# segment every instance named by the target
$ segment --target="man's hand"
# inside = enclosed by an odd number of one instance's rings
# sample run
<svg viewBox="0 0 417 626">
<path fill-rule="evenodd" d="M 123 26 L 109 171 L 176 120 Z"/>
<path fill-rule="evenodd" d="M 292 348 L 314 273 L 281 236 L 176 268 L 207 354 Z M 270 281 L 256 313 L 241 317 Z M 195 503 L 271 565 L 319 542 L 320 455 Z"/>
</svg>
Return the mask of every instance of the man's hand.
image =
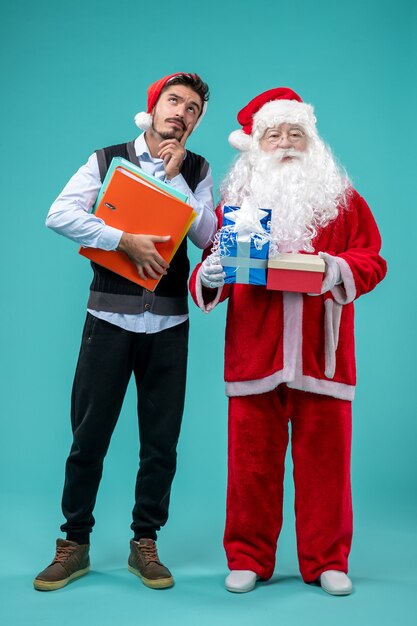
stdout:
<svg viewBox="0 0 417 626">
<path fill-rule="evenodd" d="M 159 145 L 158 157 L 164 161 L 164 168 L 169 181 L 180 173 L 185 154 L 185 144 L 192 130 L 192 125 L 189 125 L 186 129 L 180 141 L 174 138 L 162 141 Z"/>
<path fill-rule="evenodd" d="M 224 285 L 225 273 L 220 261 L 220 257 L 218 253 L 213 253 L 206 258 L 202 264 L 201 269 L 201 281 L 203 285 L 211 289 L 218 288 L 222 287 Z"/>
<path fill-rule="evenodd" d="M 138 234 L 132 234 L 123 232 L 117 249 L 126 253 L 132 261 L 136 264 L 140 278 L 145 280 L 149 277 L 155 279 L 159 279 L 161 275 L 166 275 L 169 266 L 155 247 L 155 243 L 163 243 L 170 240 L 171 236 L 162 236 Z"/>
</svg>

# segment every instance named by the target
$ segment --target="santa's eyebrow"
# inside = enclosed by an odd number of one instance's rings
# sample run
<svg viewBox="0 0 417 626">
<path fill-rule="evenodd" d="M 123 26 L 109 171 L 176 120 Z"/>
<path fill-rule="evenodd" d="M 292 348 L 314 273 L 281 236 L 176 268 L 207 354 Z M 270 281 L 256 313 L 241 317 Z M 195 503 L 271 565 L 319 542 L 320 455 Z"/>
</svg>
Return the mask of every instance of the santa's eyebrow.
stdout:
<svg viewBox="0 0 417 626">
<path fill-rule="evenodd" d="M 303 128 L 301 126 L 297 125 L 291 125 L 289 130 L 291 131 L 293 130 L 297 130 L 304 134 L 305 132 Z"/>
<path fill-rule="evenodd" d="M 274 127 L 270 127 L 266 129 L 265 134 L 269 135 L 273 133 L 282 132 L 282 128 L 275 126 Z M 301 133 L 305 134 L 305 133 L 304 129 L 300 126 L 295 124 L 290 126 L 288 129 L 288 133 L 289 132 L 296 130 L 300 131 Z"/>
</svg>

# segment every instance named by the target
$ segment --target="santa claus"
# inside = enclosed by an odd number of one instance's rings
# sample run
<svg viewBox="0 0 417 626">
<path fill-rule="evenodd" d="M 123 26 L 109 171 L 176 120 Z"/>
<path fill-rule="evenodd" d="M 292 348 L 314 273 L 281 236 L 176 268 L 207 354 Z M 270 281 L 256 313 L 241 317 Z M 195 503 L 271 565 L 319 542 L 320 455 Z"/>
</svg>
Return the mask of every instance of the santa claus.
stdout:
<svg viewBox="0 0 417 626">
<path fill-rule="evenodd" d="M 351 407 L 356 382 L 354 346 L 354 300 L 373 289 L 386 275 L 386 263 L 380 255 L 381 239 L 376 223 L 366 202 L 352 187 L 346 174 L 335 161 L 330 150 L 318 135 L 313 109 L 289 88 L 275 88 L 259 95 L 239 112 L 238 121 L 243 128 L 230 134 L 229 142 L 242 152 L 222 184 L 222 201 L 217 210 L 220 227 L 223 205 L 241 206 L 245 199 L 259 207 L 271 209 L 271 251 L 313 253 L 324 258 L 326 269 L 320 295 L 268 290 L 262 286 L 243 284 L 224 284 L 224 273 L 216 246 L 205 252 L 202 263 L 195 269 L 190 282 L 191 295 L 202 310 L 208 312 L 221 301 L 228 299 L 225 354 L 225 377 L 229 406 L 227 514 L 224 541 L 230 572 L 225 581 L 228 591 L 247 592 L 254 588 L 257 580 L 268 580 L 274 571 L 277 542 L 282 524 L 284 462 L 290 431 L 294 470 L 297 549 L 301 576 L 306 583 L 319 582 L 324 590 L 335 595 L 348 595 L 353 588 L 347 574 L 352 535 L 352 511 L 350 477 L 351 431 Z"/>
</svg>

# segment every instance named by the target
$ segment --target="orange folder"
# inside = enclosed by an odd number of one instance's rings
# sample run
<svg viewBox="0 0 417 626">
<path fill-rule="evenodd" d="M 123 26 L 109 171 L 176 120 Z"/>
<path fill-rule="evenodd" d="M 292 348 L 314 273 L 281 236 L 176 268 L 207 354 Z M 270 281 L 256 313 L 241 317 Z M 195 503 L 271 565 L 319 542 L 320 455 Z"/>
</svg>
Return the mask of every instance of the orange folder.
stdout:
<svg viewBox="0 0 417 626">
<path fill-rule="evenodd" d="M 196 216 L 192 207 L 122 167 L 118 167 L 113 173 L 112 177 L 95 212 L 96 216 L 100 218 L 108 225 L 126 232 L 134 234 L 171 235 L 169 242 L 156 244 L 158 251 L 167 263 L 171 261 Z M 96 248 L 81 248 L 78 252 L 83 256 L 149 290 L 153 291 L 157 285 L 160 279 L 149 278 L 145 280 L 140 279 L 136 266 L 123 251 L 108 251 Z"/>
</svg>

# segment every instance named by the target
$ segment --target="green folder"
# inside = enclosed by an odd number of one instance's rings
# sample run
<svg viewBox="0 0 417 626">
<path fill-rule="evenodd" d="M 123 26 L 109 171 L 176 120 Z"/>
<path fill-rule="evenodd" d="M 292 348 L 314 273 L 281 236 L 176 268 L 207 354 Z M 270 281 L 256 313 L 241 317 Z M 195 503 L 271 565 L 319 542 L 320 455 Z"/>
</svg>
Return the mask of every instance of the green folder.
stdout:
<svg viewBox="0 0 417 626">
<path fill-rule="evenodd" d="M 137 175 L 147 181 L 152 183 L 164 191 L 184 202 L 187 204 L 188 196 L 143 171 L 140 167 L 121 157 L 113 157 L 104 180 L 98 194 L 96 201 L 91 210 L 91 213 L 95 213 L 98 206 L 111 178 L 113 173 L 117 167 L 121 167 Z"/>
</svg>

